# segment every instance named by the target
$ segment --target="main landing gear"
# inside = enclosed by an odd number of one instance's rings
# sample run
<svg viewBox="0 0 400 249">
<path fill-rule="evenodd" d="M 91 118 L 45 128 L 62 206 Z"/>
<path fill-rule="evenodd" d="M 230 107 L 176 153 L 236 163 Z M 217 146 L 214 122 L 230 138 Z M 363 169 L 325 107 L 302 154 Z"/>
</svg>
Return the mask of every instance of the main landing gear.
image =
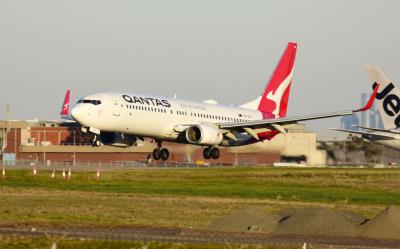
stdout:
<svg viewBox="0 0 400 249">
<path fill-rule="evenodd" d="M 203 150 L 203 155 L 204 159 L 210 159 L 210 158 L 214 159 L 218 159 L 220 156 L 220 152 L 218 148 L 216 147 L 208 147 Z"/>
<path fill-rule="evenodd" d="M 161 144 L 159 141 L 158 146 L 156 149 L 154 149 L 152 154 L 154 159 L 156 160 L 160 160 L 166 161 L 169 157 L 169 152 L 167 148 L 162 148 Z"/>
</svg>

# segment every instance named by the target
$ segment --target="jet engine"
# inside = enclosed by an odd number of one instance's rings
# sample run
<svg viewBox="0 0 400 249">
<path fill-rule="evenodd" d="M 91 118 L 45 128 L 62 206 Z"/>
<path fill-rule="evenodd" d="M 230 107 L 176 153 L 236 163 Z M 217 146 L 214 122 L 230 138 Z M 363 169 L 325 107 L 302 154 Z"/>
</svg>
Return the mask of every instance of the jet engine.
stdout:
<svg viewBox="0 0 400 249">
<path fill-rule="evenodd" d="M 193 125 L 186 129 L 186 139 L 189 143 L 201 145 L 218 145 L 222 142 L 223 138 L 223 135 L 219 129 L 213 126 L 208 125 L 204 125 L 200 124 L 202 125 Z"/>
<path fill-rule="evenodd" d="M 105 132 L 101 131 L 99 138 L 100 142 L 106 145 L 118 147 L 129 147 L 133 145 L 136 141 L 138 137 L 129 134 L 110 132 Z"/>
</svg>

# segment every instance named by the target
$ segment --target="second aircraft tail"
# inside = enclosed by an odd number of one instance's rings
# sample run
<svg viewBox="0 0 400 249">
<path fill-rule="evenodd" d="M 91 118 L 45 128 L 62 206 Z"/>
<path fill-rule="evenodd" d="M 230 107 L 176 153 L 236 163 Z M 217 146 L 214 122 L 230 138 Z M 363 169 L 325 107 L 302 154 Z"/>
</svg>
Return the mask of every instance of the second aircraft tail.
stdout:
<svg viewBox="0 0 400 249">
<path fill-rule="evenodd" d="M 394 129 L 400 127 L 400 90 L 384 72 L 379 66 L 375 65 L 366 65 L 366 69 L 370 80 L 371 80 L 373 90 L 377 84 L 380 84 L 380 88 L 378 93 L 377 93 L 375 102 L 379 111 L 383 124 L 385 130 Z"/>
</svg>

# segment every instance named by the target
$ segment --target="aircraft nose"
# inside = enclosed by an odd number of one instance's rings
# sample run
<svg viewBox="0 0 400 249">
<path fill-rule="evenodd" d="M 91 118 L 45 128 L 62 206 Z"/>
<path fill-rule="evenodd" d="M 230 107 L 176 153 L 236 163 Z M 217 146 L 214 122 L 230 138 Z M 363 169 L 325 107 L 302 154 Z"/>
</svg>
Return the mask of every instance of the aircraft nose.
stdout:
<svg viewBox="0 0 400 249">
<path fill-rule="evenodd" d="M 83 111 L 84 113 L 82 106 L 78 105 L 74 107 L 73 107 L 70 113 L 73 118 L 74 119 L 78 122 L 80 123 L 82 122 L 83 114 L 84 116 Z"/>
</svg>

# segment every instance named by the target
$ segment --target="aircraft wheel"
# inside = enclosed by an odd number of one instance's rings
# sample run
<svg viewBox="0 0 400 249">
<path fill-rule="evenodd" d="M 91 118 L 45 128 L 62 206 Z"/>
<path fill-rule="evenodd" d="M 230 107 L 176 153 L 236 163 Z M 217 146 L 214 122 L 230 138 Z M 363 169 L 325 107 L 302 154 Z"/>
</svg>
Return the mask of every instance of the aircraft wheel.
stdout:
<svg viewBox="0 0 400 249">
<path fill-rule="evenodd" d="M 159 160 L 160 158 L 160 150 L 161 149 L 157 148 L 153 150 L 152 155 L 154 159 L 155 160 Z"/>
<path fill-rule="evenodd" d="M 166 161 L 169 157 L 169 153 L 168 149 L 164 148 L 162 148 L 159 152 L 159 156 L 161 160 Z"/>
<path fill-rule="evenodd" d="M 95 147 L 100 146 L 100 141 L 97 139 L 93 139 L 91 143 L 91 146 Z"/>
<path fill-rule="evenodd" d="M 214 147 L 209 150 L 210 152 L 210 157 L 214 159 L 218 159 L 220 156 L 220 152 L 218 148 Z"/>
<path fill-rule="evenodd" d="M 210 149 L 209 148 L 205 148 L 203 151 L 203 155 L 204 159 L 210 159 L 211 155 L 210 157 Z"/>
</svg>

